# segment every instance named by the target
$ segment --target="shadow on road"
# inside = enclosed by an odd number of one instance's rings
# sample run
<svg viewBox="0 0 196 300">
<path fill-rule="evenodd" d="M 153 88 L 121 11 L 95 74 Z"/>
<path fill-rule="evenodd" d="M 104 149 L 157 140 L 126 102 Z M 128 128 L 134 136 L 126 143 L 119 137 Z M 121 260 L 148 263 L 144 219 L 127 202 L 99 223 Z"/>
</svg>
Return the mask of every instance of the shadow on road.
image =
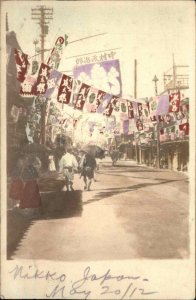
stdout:
<svg viewBox="0 0 196 300">
<path fill-rule="evenodd" d="M 99 192 L 98 194 L 94 195 L 94 199 L 90 200 L 87 201 L 83 203 L 83 205 L 90 204 L 90 203 L 102 200 L 105 198 L 107 198 L 124 193 L 131 192 L 129 191 L 134 191 L 141 188 L 151 186 L 165 184 L 178 181 L 180 180 L 164 180 L 163 182 L 153 183 L 143 183 L 130 186 L 121 188 L 115 188 L 105 189 L 106 190 L 108 191 Z M 105 190 L 104 189 L 100 189 L 103 190 Z"/>
<path fill-rule="evenodd" d="M 75 190 L 77 191 L 68 192 L 62 191 L 42 193 L 41 195 L 42 201 L 42 212 L 39 216 L 35 217 L 31 216 L 25 216 L 20 213 L 21 209 L 8 211 L 7 218 L 7 259 L 11 259 L 11 257 L 16 249 L 20 241 L 28 232 L 31 226 L 37 221 L 50 219 L 69 218 L 83 215 L 82 214 L 82 190 Z"/>
</svg>

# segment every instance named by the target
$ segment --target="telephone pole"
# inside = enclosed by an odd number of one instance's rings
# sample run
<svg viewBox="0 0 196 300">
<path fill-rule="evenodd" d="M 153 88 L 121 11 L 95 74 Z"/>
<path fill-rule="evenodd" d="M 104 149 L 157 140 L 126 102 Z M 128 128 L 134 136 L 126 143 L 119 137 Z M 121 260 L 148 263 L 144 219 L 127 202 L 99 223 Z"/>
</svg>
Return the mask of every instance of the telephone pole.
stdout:
<svg viewBox="0 0 196 300">
<path fill-rule="evenodd" d="M 49 20 L 52 20 L 53 18 L 53 10 L 52 8 L 48 8 L 45 6 L 37 6 L 37 8 L 35 8 L 31 9 L 31 11 L 32 19 L 38 21 L 37 24 L 41 25 L 40 26 L 41 33 L 40 33 L 41 53 L 41 62 L 44 62 L 44 54 L 45 50 L 44 46 L 45 42 L 45 38 L 48 33 L 48 28 Z"/>
<path fill-rule="evenodd" d="M 40 40 L 41 48 L 40 46 L 41 58 L 41 62 L 45 63 L 44 62 L 44 57 L 45 47 L 44 49 L 45 43 L 45 38 L 48 33 L 48 28 L 49 20 L 52 20 L 53 13 L 53 9 L 52 8 L 48 8 L 45 6 L 38 6 L 35 8 L 31 9 L 31 11 L 32 19 L 38 21 L 37 24 L 40 25 L 40 29 L 41 31 L 40 36 Z M 42 100 L 41 115 L 41 143 L 44 144 L 45 144 L 46 140 L 45 128 L 46 112 L 46 103 L 44 99 Z"/>
<path fill-rule="evenodd" d="M 137 61 L 135 58 L 134 63 L 134 98 L 136 101 L 137 95 Z M 139 163 L 138 150 L 138 143 L 135 131 L 134 133 L 135 147 L 136 158 L 136 162 Z"/>
</svg>

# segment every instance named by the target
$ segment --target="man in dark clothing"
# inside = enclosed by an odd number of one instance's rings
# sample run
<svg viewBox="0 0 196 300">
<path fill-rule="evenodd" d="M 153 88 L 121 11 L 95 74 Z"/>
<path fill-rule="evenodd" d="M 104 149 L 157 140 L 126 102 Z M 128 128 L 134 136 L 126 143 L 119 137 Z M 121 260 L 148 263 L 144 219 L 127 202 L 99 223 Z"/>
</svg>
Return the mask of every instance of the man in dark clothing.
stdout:
<svg viewBox="0 0 196 300">
<path fill-rule="evenodd" d="M 94 171 L 96 167 L 96 161 L 94 157 L 88 153 L 87 153 L 83 151 L 83 155 L 81 159 L 80 166 L 81 172 L 81 176 L 83 176 L 84 182 L 85 184 L 84 189 L 86 190 L 90 190 L 90 185 L 91 187 L 92 180 L 94 176 Z"/>
</svg>

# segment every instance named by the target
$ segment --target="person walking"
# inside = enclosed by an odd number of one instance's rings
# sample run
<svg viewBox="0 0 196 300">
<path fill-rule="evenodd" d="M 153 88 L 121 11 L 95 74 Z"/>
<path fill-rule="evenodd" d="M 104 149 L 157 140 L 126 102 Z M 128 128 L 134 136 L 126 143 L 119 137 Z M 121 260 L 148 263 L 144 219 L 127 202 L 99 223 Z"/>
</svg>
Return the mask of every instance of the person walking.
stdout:
<svg viewBox="0 0 196 300">
<path fill-rule="evenodd" d="M 96 161 L 94 157 L 88 153 L 84 151 L 82 151 L 83 153 L 83 155 L 81 159 L 80 165 L 81 173 L 81 178 L 82 176 L 85 184 L 84 189 L 85 190 L 86 190 L 90 191 L 91 183 L 92 185 L 92 180 L 94 177 L 94 172 L 96 168 Z"/>
<path fill-rule="evenodd" d="M 117 149 L 116 151 L 114 147 L 111 151 L 110 155 L 111 157 L 112 163 L 112 165 L 113 167 L 119 158 L 119 152 Z"/>
<path fill-rule="evenodd" d="M 68 192 L 69 190 L 74 191 L 73 185 L 74 175 L 74 171 L 78 169 L 78 163 L 75 157 L 72 153 L 72 151 L 69 147 L 67 150 L 65 150 L 63 155 L 59 163 L 59 172 L 63 174 L 65 179 L 65 184 Z"/>
</svg>

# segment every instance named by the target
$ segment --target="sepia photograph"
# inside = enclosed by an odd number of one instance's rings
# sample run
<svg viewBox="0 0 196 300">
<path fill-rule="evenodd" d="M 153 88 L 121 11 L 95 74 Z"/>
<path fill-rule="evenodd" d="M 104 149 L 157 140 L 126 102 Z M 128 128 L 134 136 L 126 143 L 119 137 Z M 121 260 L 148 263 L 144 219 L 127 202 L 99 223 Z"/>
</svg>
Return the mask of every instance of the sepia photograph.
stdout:
<svg viewBox="0 0 196 300">
<path fill-rule="evenodd" d="M 121 299 L 194 299 L 195 292 L 194 228 L 195 224 L 195 1 L 2 1 L 1 10 L 1 206 L 1 299 L 9 299 Z"/>
</svg>

